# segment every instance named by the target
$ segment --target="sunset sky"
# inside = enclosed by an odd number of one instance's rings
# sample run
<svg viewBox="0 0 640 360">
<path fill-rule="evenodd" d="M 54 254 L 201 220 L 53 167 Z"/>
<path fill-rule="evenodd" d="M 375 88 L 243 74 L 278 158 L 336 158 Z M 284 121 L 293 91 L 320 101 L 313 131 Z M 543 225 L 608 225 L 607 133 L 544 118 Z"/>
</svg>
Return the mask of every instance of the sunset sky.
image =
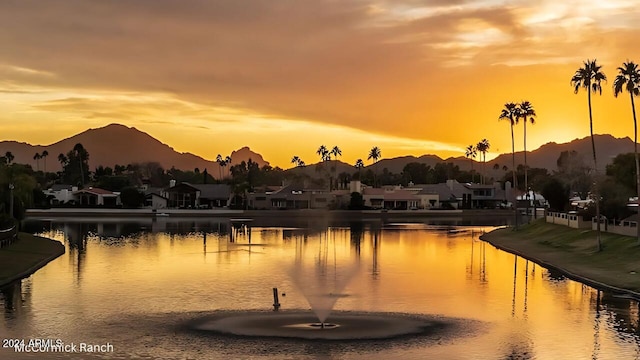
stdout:
<svg viewBox="0 0 640 360">
<path fill-rule="evenodd" d="M 246 145 L 276 166 L 289 167 L 294 154 L 311 164 L 320 160 L 314 151 L 321 145 L 341 147 L 344 161 L 366 160 L 370 147 L 380 146 L 384 158 L 406 155 L 464 156 L 464 147 L 486 138 L 492 143 L 488 158 L 511 150 L 509 123 L 497 119 L 506 101 L 530 100 L 538 114 L 537 124 L 528 128 L 528 150 L 551 141 L 564 142 L 589 135 L 587 93 L 574 94 L 569 80 L 585 59 L 597 58 L 608 78 L 601 96 L 594 97 L 594 132 L 633 137 L 633 124 L 628 94 L 615 99 L 611 90 L 617 67 L 627 60 L 640 61 L 640 8 L 636 0 L 587 1 L 571 0 L 498 1 L 494 0 L 263 0 L 221 1 L 216 0 L 54 1 L 7 0 L 0 3 L 0 139 L 47 145 L 85 130 L 116 123 L 137 127 L 182 152 L 191 152 L 210 160 Z M 522 125 L 516 129 L 516 151 L 523 148 Z"/>
</svg>

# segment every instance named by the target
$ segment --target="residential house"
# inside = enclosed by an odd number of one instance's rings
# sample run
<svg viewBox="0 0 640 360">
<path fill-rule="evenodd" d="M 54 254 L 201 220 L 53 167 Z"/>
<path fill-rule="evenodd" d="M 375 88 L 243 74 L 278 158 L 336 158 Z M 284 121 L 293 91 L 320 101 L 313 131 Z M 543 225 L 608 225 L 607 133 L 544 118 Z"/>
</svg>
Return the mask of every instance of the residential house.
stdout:
<svg viewBox="0 0 640 360">
<path fill-rule="evenodd" d="M 74 197 L 77 204 L 84 205 L 97 205 L 109 207 L 113 207 L 121 205 L 120 193 L 107 190 L 99 188 L 91 187 L 83 189 L 73 192 Z"/>
<path fill-rule="evenodd" d="M 229 186 L 225 184 L 192 184 L 185 182 L 175 185 L 175 182 L 172 182 L 169 187 L 164 189 L 158 195 L 167 199 L 167 207 L 174 208 L 205 208 L 224 207 L 229 206 L 231 198 L 231 190 Z"/>
<path fill-rule="evenodd" d="M 74 194 L 78 189 L 76 186 L 65 184 L 55 184 L 49 189 L 44 192 L 45 196 L 51 200 L 51 204 L 54 205 L 69 203 L 72 203 L 76 201 Z"/>
</svg>

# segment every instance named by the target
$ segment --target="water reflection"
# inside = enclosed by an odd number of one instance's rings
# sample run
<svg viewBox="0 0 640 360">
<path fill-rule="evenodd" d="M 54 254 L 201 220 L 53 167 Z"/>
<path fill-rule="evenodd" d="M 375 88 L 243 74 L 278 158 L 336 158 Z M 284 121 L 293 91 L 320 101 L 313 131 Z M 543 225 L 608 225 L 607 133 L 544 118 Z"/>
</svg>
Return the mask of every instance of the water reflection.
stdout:
<svg viewBox="0 0 640 360">
<path fill-rule="evenodd" d="M 477 319 L 488 323 L 486 331 L 458 342 L 407 349 L 388 348 L 376 355 L 394 358 L 446 355 L 451 358 L 467 358 L 471 349 L 481 358 L 524 359 L 589 358 L 636 357 L 639 347 L 639 304 L 634 300 L 599 292 L 521 258 L 498 250 L 477 238 L 486 229 L 480 226 L 461 228 L 448 224 L 357 221 L 336 224 L 321 220 L 298 221 L 297 226 L 268 226 L 263 220 L 241 221 L 226 219 L 152 220 L 136 222 L 119 219 L 100 222 L 50 221 L 27 224 L 29 228 L 66 243 L 67 253 L 27 280 L 2 290 L 0 300 L 6 316 L 1 328 L 11 335 L 57 336 L 99 339 L 114 339 L 138 354 L 161 357 L 144 349 L 150 344 L 130 345 L 130 339 L 117 335 L 130 331 L 113 323 L 129 324 L 127 318 L 216 310 L 271 309 L 271 288 L 276 287 L 287 296 L 280 298 L 282 309 L 309 309 L 309 304 L 286 270 L 298 265 L 304 279 L 328 282 L 340 276 L 340 269 L 350 267 L 359 269 L 344 290 L 340 290 L 335 306 L 342 310 L 418 313 Z M 324 354 L 314 345 L 307 344 L 311 355 L 335 356 L 329 349 Z M 133 335 L 158 334 L 146 328 Z M 168 345 L 183 349 L 169 338 Z M 195 352 L 181 357 L 199 357 Z M 24 316 L 28 307 L 34 315 Z"/>
</svg>

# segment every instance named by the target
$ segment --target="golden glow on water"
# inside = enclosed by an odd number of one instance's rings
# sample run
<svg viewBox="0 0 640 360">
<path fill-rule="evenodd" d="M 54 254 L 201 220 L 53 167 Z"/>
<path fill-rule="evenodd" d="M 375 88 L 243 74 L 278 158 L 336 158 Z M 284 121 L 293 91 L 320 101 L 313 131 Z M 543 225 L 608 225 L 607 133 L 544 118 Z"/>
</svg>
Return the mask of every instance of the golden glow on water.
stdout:
<svg viewBox="0 0 640 360">
<path fill-rule="evenodd" d="M 81 337 L 85 327 L 77 324 L 81 320 L 108 335 L 103 323 L 124 316 L 151 316 L 155 314 L 218 310 L 271 309 L 271 287 L 279 287 L 282 309 L 310 309 L 301 287 L 306 283 L 325 283 L 327 292 L 337 297 L 336 310 L 432 314 L 481 320 L 487 324 L 483 331 L 472 337 L 430 349 L 431 354 L 446 353 L 460 359 L 475 352 L 483 358 L 503 357 L 507 354 L 533 354 L 536 359 L 591 358 L 594 353 L 608 359 L 610 354 L 638 352 L 638 303 L 612 297 L 576 282 L 554 277 L 550 272 L 533 263 L 496 249 L 477 239 L 483 228 L 469 228 L 457 233 L 432 230 L 420 225 L 396 225 L 379 228 L 368 226 L 363 228 L 331 227 L 322 229 L 253 227 L 239 231 L 225 226 L 219 231 L 210 229 L 183 234 L 135 232 L 127 236 L 106 236 L 99 231 L 114 232 L 118 227 L 93 227 L 84 244 L 74 242 L 88 228 L 78 224 L 66 224 L 61 231 L 53 230 L 42 234 L 67 243 L 67 253 L 38 272 L 23 285 L 23 305 L 18 313 L 18 327 L 11 331 L 24 331 L 44 337 L 59 334 Z M 328 285 L 350 268 L 356 271 L 346 288 L 335 290 Z M 292 280 L 291 271 L 305 275 L 301 285 Z M 388 350 L 396 356 L 411 356 L 412 352 Z M 571 342 L 564 340 L 570 334 Z"/>
</svg>

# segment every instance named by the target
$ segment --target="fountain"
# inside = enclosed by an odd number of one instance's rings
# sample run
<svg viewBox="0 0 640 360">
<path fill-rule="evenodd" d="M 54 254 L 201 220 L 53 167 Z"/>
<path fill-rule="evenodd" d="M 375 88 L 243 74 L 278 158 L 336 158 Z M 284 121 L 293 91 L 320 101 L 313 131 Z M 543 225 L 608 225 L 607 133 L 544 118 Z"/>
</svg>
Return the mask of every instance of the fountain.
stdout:
<svg viewBox="0 0 640 360">
<path fill-rule="evenodd" d="M 290 268 L 288 273 L 296 289 L 303 294 L 311 308 L 312 312 L 297 310 L 281 311 L 277 290 L 273 288 L 274 311 L 246 311 L 238 312 L 232 311 L 220 312 L 192 321 L 191 327 L 197 330 L 237 336 L 287 338 L 325 340 L 343 340 L 388 339 L 401 336 L 427 334 L 442 336 L 448 329 L 459 328 L 455 324 L 461 325 L 460 320 L 442 318 L 434 316 L 391 313 L 375 313 L 351 311 L 333 311 L 334 307 L 338 299 L 350 296 L 345 290 L 350 282 L 360 271 L 359 262 L 349 258 L 347 254 L 340 258 L 335 248 L 329 251 L 328 241 L 320 240 L 320 250 L 314 257 L 313 265 L 306 264 L 301 254 Z"/>
</svg>

